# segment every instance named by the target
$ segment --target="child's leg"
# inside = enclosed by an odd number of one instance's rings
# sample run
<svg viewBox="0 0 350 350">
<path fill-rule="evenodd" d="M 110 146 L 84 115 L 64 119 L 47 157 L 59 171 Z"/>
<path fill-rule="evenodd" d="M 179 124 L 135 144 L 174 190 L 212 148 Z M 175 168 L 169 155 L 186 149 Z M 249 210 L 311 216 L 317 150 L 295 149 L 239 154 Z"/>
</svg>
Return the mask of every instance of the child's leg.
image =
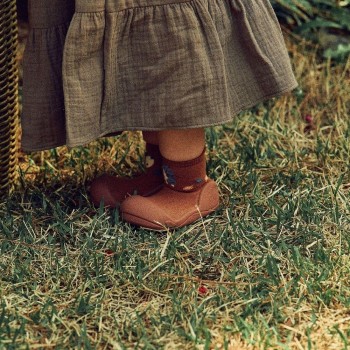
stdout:
<svg viewBox="0 0 350 350">
<path fill-rule="evenodd" d="M 135 196 L 129 197 L 122 203 L 121 208 L 122 218 L 126 221 L 141 226 L 153 229 L 159 229 L 180 227 L 191 223 L 202 217 L 211 213 L 219 206 L 219 199 L 218 190 L 215 182 L 209 179 L 206 174 L 206 162 L 204 149 L 205 145 L 204 129 L 188 129 L 186 130 L 168 130 L 159 132 L 159 144 L 161 153 L 163 157 L 163 171 L 165 180 L 165 184 L 164 188 L 149 197 Z"/>
<path fill-rule="evenodd" d="M 105 206 L 114 207 L 118 206 L 126 197 L 135 194 L 139 194 L 145 196 L 152 194 L 160 189 L 163 185 L 163 179 L 161 167 L 162 165 L 162 158 L 159 149 L 158 132 L 143 132 L 143 137 L 146 143 L 145 164 L 145 172 L 137 177 L 131 178 L 117 177 L 105 174 L 94 180 L 91 185 L 90 190 L 90 196 L 93 203 L 98 206 L 102 200 Z"/>
<path fill-rule="evenodd" d="M 172 161 L 185 161 L 189 160 L 194 159 L 201 155 L 204 149 L 205 145 L 205 136 L 204 129 L 187 129 L 185 130 L 165 130 L 159 132 L 159 144 L 161 153 L 163 157 Z"/>
</svg>

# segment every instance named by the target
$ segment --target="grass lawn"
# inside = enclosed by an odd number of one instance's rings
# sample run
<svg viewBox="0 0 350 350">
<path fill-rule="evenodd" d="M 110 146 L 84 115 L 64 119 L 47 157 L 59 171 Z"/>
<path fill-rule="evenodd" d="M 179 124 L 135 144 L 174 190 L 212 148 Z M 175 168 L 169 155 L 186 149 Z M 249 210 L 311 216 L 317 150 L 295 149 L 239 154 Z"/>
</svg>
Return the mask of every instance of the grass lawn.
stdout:
<svg viewBox="0 0 350 350">
<path fill-rule="evenodd" d="M 137 133 L 97 141 L 85 148 L 68 149 L 63 148 L 21 156 L 20 185 L 7 201 L 0 203 L 0 349 L 204 349 L 347 349 L 350 345 L 350 118 L 350 61 L 339 64 L 318 60 L 314 48 L 290 40 L 288 44 L 300 87 L 293 93 L 268 102 L 240 115 L 230 124 L 207 131 L 208 173 L 219 183 L 222 205 L 217 213 L 189 227 L 161 234 L 131 227 L 119 221 L 118 212 L 93 208 L 88 199 L 88 183 L 94 176 L 105 171 L 120 174 L 129 174 L 140 169 L 143 147 Z"/>
</svg>

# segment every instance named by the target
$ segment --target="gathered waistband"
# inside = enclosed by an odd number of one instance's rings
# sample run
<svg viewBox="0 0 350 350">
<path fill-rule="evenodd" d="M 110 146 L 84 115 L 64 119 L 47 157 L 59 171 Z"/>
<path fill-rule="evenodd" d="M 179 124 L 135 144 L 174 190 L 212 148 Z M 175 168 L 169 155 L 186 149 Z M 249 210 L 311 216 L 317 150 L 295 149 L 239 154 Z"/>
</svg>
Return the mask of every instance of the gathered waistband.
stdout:
<svg viewBox="0 0 350 350">
<path fill-rule="evenodd" d="M 128 9 L 128 8 L 147 7 L 154 6 L 158 6 L 183 3 L 194 1 L 195 0 L 76 0 L 76 12 L 104 12 L 102 11 L 111 12 L 116 12 Z"/>
</svg>

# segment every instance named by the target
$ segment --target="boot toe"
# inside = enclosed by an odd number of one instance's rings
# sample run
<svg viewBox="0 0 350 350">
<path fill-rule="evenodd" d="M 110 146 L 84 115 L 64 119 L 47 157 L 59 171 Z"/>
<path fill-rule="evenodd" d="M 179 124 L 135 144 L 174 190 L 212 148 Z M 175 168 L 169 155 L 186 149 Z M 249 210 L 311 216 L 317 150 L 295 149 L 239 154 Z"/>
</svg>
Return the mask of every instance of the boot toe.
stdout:
<svg viewBox="0 0 350 350">
<path fill-rule="evenodd" d="M 165 187 L 154 195 L 149 197 L 133 196 L 129 197 L 122 203 L 120 208 L 121 212 L 121 216 L 123 220 L 135 225 L 155 230 L 165 230 L 169 228 L 179 228 L 192 223 L 211 213 L 217 209 L 219 205 L 219 195 L 217 186 L 214 181 L 210 180 L 202 188 L 195 192 L 190 193 L 186 193 L 175 191 L 167 187 Z"/>
<path fill-rule="evenodd" d="M 164 230 L 168 227 L 172 227 L 176 225 L 171 218 L 167 216 L 161 208 L 155 203 L 147 197 L 137 196 L 131 196 L 123 201 L 120 208 L 121 216 L 123 220 L 137 226 L 148 228 L 155 230 Z"/>
</svg>

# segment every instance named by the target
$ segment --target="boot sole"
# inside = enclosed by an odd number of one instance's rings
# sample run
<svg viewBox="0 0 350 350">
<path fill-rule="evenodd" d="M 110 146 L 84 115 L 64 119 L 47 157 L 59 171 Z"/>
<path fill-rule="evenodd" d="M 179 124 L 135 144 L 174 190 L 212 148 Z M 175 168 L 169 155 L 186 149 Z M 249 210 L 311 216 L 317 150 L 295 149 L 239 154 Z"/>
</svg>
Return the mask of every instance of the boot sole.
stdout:
<svg viewBox="0 0 350 350">
<path fill-rule="evenodd" d="M 196 212 L 187 217 L 184 221 L 177 223 L 166 224 L 162 225 L 159 223 L 147 220 L 144 219 L 133 214 L 130 214 L 126 212 L 122 212 L 122 219 L 135 226 L 146 229 L 154 230 L 162 232 L 170 229 L 174 229 L 183 227 L 194 223 L 206 216 L 214 212 L 219 208 L 219 203 L 212 208 L 200 212 L 200 215 Z"/>
</svg>

